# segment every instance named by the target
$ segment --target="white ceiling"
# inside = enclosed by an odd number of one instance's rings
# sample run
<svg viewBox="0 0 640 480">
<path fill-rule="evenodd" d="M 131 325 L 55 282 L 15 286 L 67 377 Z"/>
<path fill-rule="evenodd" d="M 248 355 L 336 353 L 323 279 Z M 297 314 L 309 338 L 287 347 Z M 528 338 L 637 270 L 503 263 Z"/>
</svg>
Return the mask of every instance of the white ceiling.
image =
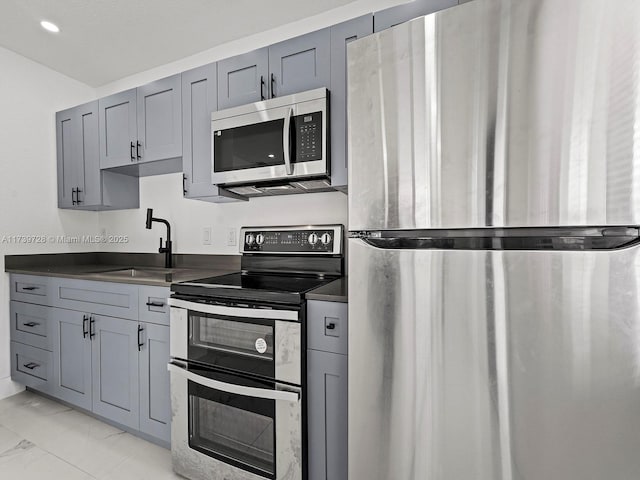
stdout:
<svg viewBox="0 0 640 480">
<path fill-rule="evenodd" d="M 356 0 L 30 0 L 0 0 L 0 46 L 4 47 L 89 85 L 97 87 L 139 72 L 147 70 L 246 36 L 271 29 L 351 3 Z M 39 24 L 44 18 L 60 26 L 60 33 L 52 34 L 42 29 Z"/>
</svg>

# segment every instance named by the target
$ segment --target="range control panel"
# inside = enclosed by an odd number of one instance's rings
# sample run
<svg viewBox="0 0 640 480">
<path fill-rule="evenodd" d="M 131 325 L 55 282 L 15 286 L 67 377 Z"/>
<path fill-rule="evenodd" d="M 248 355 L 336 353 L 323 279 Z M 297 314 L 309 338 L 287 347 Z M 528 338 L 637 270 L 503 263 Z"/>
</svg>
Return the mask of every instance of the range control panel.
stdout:
<svg viewBox="0 0 640 480">
<path fill-rule="evenodd" d="M 242 241 L 240 253 L 300 254 L 342 254 L 342 247 L 343 229 L 342 225 L 323 226 L 285 227 L 245 227 L 241 229 Z"/>
</svg>

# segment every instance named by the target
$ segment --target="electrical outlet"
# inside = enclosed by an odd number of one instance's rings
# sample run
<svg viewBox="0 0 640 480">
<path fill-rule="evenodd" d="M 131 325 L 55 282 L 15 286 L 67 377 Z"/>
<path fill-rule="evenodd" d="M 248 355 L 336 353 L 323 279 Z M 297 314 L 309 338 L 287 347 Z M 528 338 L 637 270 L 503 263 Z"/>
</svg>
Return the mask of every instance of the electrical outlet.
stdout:
<svg viewBox="0 0 640 480">
<path fill-rule="evenodd" d="M 203 227 L 202 234 L 202 239 L 203 245 L 212 245 L 212 229 L 209 225 L 209 227 Z"/>
<path fill-rule="evenodd" d="M 236 229 L 233 227 L 229 227 L 227 231 L 227 245 L 229 246 L 233 246 L 237 245 L 237 238 Z"/>
</svg>

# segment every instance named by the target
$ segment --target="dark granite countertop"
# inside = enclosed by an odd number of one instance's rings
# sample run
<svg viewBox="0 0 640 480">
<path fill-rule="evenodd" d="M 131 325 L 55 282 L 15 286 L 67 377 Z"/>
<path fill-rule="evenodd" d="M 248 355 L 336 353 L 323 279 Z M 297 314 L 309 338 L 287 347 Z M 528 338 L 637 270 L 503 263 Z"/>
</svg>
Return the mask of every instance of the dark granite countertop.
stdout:
<svg viewBox="0 0 640 480">
<path fill-rule="evenodd" d="M 307 300 L 315 300 L 337 302 L 348 303 L 348 277 L 344 277 L 310 291 L 305 296 Z"/>
<path fill-rule="evenodd" d="M 76 253 L 29 255 L 5 255 L 5 271 L 10 273 L 80 279 L 85 280 L 160 286 L 167 286 L 175 282 L 194 280 L 233 272 L 240 270 L 240 255 L 198 255 L 178 254 L 174 255 L 174 268 L 164 269 L 164 256 L 157 254 L 95 252 L 93 253 Z"/>
</svg>

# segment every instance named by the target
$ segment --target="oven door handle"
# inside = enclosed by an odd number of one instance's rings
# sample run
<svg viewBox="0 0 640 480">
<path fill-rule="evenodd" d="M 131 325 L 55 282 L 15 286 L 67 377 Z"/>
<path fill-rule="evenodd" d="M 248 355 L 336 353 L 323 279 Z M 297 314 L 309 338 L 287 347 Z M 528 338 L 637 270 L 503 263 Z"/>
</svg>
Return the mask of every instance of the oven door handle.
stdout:
<svg viewBox="0 0 640 480">
<path fill-rule="evenodd" d="M 274 400 L 294 402 L 298 402 L 301 395 L 297 392 L 277 390 L 270 390 L 252 387 L 249 387 L 226 383 L 200 376 L 184 369 L 174 364 L 168 363 L 168 369 L 170 373 L 174 373 L 202 386 L 224 392 L 234 394 L 251 397 Z"/>
<path fill-rule="evenodd" d="M 257 309 L 206 304 L 186 301 L 181 299 L 169 298 L 168 302 L 171 307 L 184 309 L 196 312 L 223 315 L 231 317 L 283 320 L 298 321 L 298 312 L 293 310 Z"/>
</svg>

